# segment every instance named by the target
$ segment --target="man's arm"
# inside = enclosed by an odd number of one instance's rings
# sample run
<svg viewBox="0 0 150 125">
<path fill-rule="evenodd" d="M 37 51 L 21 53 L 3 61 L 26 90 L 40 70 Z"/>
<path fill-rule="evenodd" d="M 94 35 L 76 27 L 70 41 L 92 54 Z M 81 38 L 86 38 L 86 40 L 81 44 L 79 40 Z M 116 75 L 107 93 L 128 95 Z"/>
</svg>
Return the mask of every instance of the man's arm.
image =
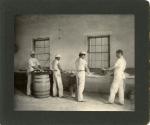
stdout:
<svg viewBox="0 0 150 125">
<path fill-rule="evenodd" d="M 116 61 L 116 63 L 112 66 L 108 68 L 104 68 L 103 70 L 108 70 L 109 71 L 113 70 L 118 67 L 118 63 L 120 62 Z"/>
<path fill-rule="evenodd" d="M 32 67 L 34 69 L 37 67 L 33 66 L 33 63 L 30 59 L 28 62 L 29 67 Z"/>
<path fill-rule="evenodd" d="M 36 60 L 36 65 L 35 67 L 31 61 L 31 67 L 35 70 L 41 70 L 41 66 L 38 60 Z"/>
<path fill-rule="evenodd" d="M 88 67 L 88 64 L 86 62 L 85 69 L 88 74 L 90 74 L 90 71 Z"/>
<path fill-rule="evenodd" d="M 41 69 L 42 68 L 41 65 L 38 65 L 38 68 Z"/>
<path fill-rule="evenodd" d="M 110 71 L 115 69 L 115 65 L 114 66 L 107 68 L 109 69 L 106 69 Z"/>
<path fill-rule="evenodd" d="M 37 69 L 39 70 L 43 69 L 42 68 L 38 59 L 36 59 L 37 61 Z"/>
<path fill-rule="evenodd" d="M 59 68 L 61 72 L 63 71 L 61 66 L 59 62 L 58 64 L 58 68 Z"/>
<path fill-rule="evenodd" d="M 41 68 L 41 66 L 39 65 L 37 66 L 32 66 L 32 68 L 36 70 L 40 70 Z"/>
<path fill-rule="evenodd" d="M 87 73 L 90 74 L 90 71 L 87 65 L 86 68 L 85 68 Z"/>
</svg>

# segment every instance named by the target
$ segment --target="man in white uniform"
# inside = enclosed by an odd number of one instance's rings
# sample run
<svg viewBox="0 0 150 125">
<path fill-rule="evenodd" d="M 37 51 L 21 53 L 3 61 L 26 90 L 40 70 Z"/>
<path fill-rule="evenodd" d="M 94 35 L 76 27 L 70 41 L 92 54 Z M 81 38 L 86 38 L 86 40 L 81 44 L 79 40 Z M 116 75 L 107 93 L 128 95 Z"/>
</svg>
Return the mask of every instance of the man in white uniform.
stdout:
<svg viewBox="0 0 150 125">
<path fill-rule="evenodd" d="M 123 51 L 121 50 L 117 50 L 116 53 L 116 57 L 118 58 L 114 66 L 108 69 L 109 70 L 114 70 L 114 77 L 110 90 L 110 94 L 108 102 L 110 104 L 114 103 L 114 101 L 117 91 L 119 95 L 119 104 L 122 105 L 124 104 L 124 83 L 125 75 L 124 71 L 126 67 L 126 61 L 124 57 L 123 56 Z"/>
<path fill-rule="evenodd" d="M 53 96 L 57 96 L 58 94 L 59 97 L 63 97 L 63 86 L 61 74 L 62 70 L 60 63 L 60 61 L 61 55 L 57 54 L 55 57 L 55 58 L 52 63 L 53 77 Z"/>
<path fill-rule="evenodd" d="M 86 53 L 84 52 L 80 52 L 79 54 L 79 58 L 77 59 L 75 63 L 77 74 L 76 73 L 77 87 L 77 91 L 76 89 L 77 93 L 76 91 L 77 101 L 82 102 L 84 102 L 83 97 L 83 93 L 85 85 L 85 72 L 88 71 L 86 72 L 90 73 L 89 69 L 87 65 L 87 63 L 85 59 Z"/>
<path fill-rule="evenodd" d="M 39 62 L 37 58 L 35 58 L 35 53 L 33 50 L 30 55 L 31 56 L 29 60 L 28 61 L 28 70 L 27 74 L 28 78 L 27 83 L 27 95 L 31 95 L 31 90 L 32 76 L 32 72 L 35 70 L 41 70 L 41 67 Z"/>
</svg>

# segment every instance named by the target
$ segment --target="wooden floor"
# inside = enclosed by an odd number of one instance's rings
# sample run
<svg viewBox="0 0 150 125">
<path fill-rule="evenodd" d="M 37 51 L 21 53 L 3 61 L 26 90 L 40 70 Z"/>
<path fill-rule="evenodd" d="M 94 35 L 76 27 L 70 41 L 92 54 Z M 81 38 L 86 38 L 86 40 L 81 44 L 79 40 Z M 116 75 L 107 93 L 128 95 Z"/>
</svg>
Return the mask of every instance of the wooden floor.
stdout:
<svg viewBox="0 0 150 125">
<path fill-rule="evenodd" d="M 51 97 L 39 99 L 40 98 L 35 98 L 32 96 L 27 96 L 22 92 L 16 89 L 15 91 L 14 104 L 14 110 L 21 111 L 134 111 L 134 106 L 133 102 L 129 101 L 130 100 L 125 100 L 125 105 L 121 106 L 115 103 L 116 104 L 106 104 L 106 102 L 108 97 L 109 96 L 105 94 L 91 93 L 84 93 L 84 100 L 85 98 L 86 102 L 77 102 L 73 97 L 72 99 L 66 91 L 65 94 L 65 98 Z M 116 101 L 117 103 L 117 98 Z"/>
</svg>

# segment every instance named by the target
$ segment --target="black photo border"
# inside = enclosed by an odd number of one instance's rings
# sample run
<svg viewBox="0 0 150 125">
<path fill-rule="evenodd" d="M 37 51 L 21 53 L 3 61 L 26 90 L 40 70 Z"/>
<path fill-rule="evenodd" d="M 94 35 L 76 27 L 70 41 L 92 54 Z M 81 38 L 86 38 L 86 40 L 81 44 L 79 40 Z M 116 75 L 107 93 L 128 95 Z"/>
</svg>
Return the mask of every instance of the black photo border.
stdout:
<svg viewBox="0 0 150 125">
<path fill-rule="evenodd" d="M 3 125 L 59 125 L 57 124 L 66 125 L 73 125 L 77 124 L 84 125 L 119 125 L 123 124 L 128 125 L 145 125 L 148 121 L 148 11 L 149 7 L 148 2 L 144 1 L 136 0 L 124 1 L 92 0 L 48 0 L 42 0 L 44 1 L 34 0 L 29 1 L 27 0 L 14 0 L 6 1 L 1 2 L 0 7 L 0 101 L 0 124 Z M 84 111 L 80 112 L 78 111 L 74 112 L 70 111 L 29 111 L 14 111 L 14 52 L 15 30 L 15 19 L 16 15 L 23 15 L 27 14 L 83 14 L 133 14 L 135 17 L 135 85 L 135 111 L 116 112 L 111 112 L 96 111 L 98 112 L 90 111 Z"/>
</svg>

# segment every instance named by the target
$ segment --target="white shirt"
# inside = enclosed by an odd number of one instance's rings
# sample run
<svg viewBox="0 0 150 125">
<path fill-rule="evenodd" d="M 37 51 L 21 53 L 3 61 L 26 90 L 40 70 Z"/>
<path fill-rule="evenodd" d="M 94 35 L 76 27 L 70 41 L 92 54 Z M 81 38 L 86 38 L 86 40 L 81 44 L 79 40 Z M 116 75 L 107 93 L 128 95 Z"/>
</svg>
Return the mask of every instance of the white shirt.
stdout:
<svg viewBox="0 0 150 125">
<path fill-rule="evenodd" d="M 30 72 L 34 71 L 33 65 L 34 67 L 35 65 L 35 67 L 41 64 L 39 63 L 38 59 L 34 58 L 31 57 L 28 62 L 28 71 Z"/>
<path fill-rule="evenodd" d="M 85 71 L 86 66 L 87 68 L 87 63 L 85 59 L 79 58 L 78 58 L 75 63 L 76 69 L 78 71 Z"/>
<path fill-rule="evenodd" d="M 118 59 L 117 60 L 114 66 L 114 75 L 121 75 L 124 79 L 125 77 L 124 71 L 126 68 L 126 61 L 123 56 Z"/>
<path fill-rule="evenodd" d="M 54 59 L 52 63 L 52 70 L 55 70 L 60 71 L 59 66 L 58 68 L 59 62 L 59 61 L 55 59 Z"/>
</svg>

